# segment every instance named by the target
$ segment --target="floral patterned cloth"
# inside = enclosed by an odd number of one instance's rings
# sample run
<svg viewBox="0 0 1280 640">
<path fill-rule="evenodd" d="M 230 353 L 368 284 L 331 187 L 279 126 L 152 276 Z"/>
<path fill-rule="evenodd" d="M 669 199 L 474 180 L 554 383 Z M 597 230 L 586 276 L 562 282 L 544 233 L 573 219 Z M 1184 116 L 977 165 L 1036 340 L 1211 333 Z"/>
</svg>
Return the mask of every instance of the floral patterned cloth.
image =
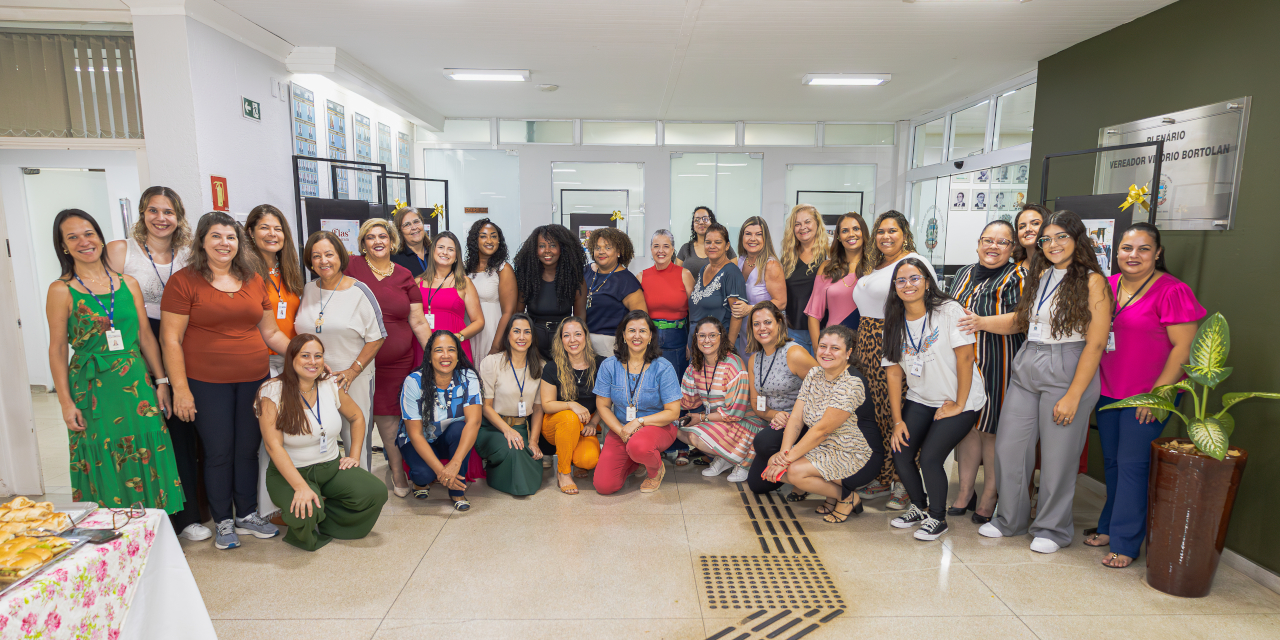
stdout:
<svg viewBox="0 0 1280 640">
<path fill-rule="evenodd" d="M 88 544 L 76 550 L 51 570 L 0 598 L 0 638 L 7 640 L 117 640 L 159 528 L 161 518 L 167 517 L 162 510 L 147 510 L 143 517 L 134 519 L 122 528 L 122 537 L 101 545 Z M 91 528 L 111 528 L 112 512 L 100 509 L 77 526 Z"/>
</svg>

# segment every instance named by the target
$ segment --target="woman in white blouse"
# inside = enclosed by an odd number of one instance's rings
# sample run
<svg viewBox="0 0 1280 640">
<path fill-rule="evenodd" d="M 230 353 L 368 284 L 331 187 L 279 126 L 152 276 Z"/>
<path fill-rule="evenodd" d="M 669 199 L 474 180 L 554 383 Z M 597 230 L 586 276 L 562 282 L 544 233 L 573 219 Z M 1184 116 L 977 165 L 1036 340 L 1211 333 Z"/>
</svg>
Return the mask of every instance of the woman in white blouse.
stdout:
<svg viewBox="0 0 1280 640">
<path fill-rule="evenodd" d="M 381 480 L 359 467 L 353 452 L 361 450 L 365 419 L 359 407 L 325 371 L 324 346 L 316 335 L 302 333 L 291 340 L 285 355 L 285 366 L 280 376 L 270 379 L 260 387 L 255 408 L 266 449 L 271 457 L 266 482 L 274 503 L 290 505 L 281 515 L 288 527 L 283 541 L 308 551 L 314 551 L 334 539 L 357 539 L 365 537 L 372 529 L 387 499 L 386 487 Z M 346 454 L 340 455 L 338 441 L 343 418 L 355 427 L 346 443 Z"/>
</svg>

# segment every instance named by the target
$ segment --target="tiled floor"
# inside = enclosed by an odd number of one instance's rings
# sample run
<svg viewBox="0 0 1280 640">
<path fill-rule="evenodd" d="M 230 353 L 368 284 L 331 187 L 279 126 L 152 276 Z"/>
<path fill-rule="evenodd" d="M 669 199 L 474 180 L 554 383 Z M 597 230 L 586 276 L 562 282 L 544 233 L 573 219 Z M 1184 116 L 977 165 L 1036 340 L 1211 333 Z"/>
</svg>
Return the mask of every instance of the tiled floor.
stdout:
<svg viewBox="0 0 1280 640">
<path fill-rule="evenodd" d="M 302 552 L 278 541 L 246 538 L 241 549 L 217 552 L 209 542 L 182 543 L 220 638 L 390 639 L 395 638 L 704 638 L 736 624 L 746 614 L 710 609 L 701 597 L 697 567 L 701 555 L 754 555 L 762 553 L 736 487 L 721 478 L 705 479 L 692 467 L 669 469 L 661 491 L 641 496 L 636 478 L 618 496 L 598 496 L 584 480 L 580 496 L 560 495 L 549 470 L 541 492 L 519 500 L 477 485 L 467 492 L 474 509 L 459 515 L 439 496 L 425 502 L 392 497 L 370 537 L 357 541 L 337 541 L 314 553 Z M 815 500 L 794 511 L 848 607 L 846 613 L 804 637 L 814 639 L 929 632 L 952 638 L 1280 638 L 1280 597 L 1230 567 L 1220 566 L 1212 594 L 1204 599 L 1178 599 L 1145 587 L 1141 560 L 1128 570 L 1109 570 L 1098 563 L 1104 552 L 1076 543 L 1048 557 L 1027 550 L 1028 539 L 985 540 L 967 518 L 953 519 L 951 531 L 933 543 L 916 542 L 909 532 L 890 528 L 883 499 L 869 502 L 865 513 L 842 525 L 824 524 L 812 511 Z M 52 396 L 39 396 L 35 405 L 47 485 L 56 498 L 69 492 L 65 435 Z M 1101 498 L 1083 486 L 1077 493 L 1076 525 L 1092 526 Z M 785 640 L 802 626 L 776 637 Z"/>
</svg>

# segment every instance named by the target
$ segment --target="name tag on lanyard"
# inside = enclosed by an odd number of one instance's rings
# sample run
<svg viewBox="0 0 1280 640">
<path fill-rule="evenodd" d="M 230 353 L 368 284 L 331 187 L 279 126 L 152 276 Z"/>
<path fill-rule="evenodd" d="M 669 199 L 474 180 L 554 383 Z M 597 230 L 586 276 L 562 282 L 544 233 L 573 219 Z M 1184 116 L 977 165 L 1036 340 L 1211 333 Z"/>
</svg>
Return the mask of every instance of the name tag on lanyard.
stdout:
<svg viewBox="0 0 1280 640">
<path fill-rule="evenodd" d="M 763 395 L 757 395 L 756 406 L 756 411 L 760 411 L 762 412 L 767 410 L 766 399 Z"/>
<path fill-rule="evenodd" d="M 277 310 L 276 319 L 287 319 L 287 302 L 282 300 L 277 304 Z"/>
<path fill-rule="evenodd" d="M 637 419 L 637 407 L 633 406 L 628 406 L 626 412 L 626 421 L 629 422 L 633 421 Z"/>
<path fill-rule="evenodd" d="M 1028 340 L 1034 342 L 1043 342 L 1043 323 L 1037 322 L 1029 324 L 1028 335 Z"/>
<path fill-rule="evenodd" d="M 523 400 L 518 403 L 518 417 L 525 417 L 527 414 L 526 408 L 526 404 Z"/>
<path fill-rule="evenodd" d="M 434 324 L 434 320 L 435 316 L 434 313 L 426 313 L 425 317 L 430 330 L 434 331 L 435 327 Z"/>
<path fill-rule="evenodd" d="M 121 331 L 113 328 L 105 332 L 105 338 L 106 338 L 109 351 L 119 351 L 123 350 L 124 345 Z"/>
<path fill-rule="evenodd" d="M 1108 338 L 1106 348 L 1106 352 L 1112 352 L 1116 350 L 1116 339 L 1114 331 L 1109 331 Z"/>
<path fill-rule="evenodd" d="M 912 365 L 910 371 L 911 375 L 918 377 L 921 377 L 923 372 L 923 362 L 918 356 Z"/>
</svg>

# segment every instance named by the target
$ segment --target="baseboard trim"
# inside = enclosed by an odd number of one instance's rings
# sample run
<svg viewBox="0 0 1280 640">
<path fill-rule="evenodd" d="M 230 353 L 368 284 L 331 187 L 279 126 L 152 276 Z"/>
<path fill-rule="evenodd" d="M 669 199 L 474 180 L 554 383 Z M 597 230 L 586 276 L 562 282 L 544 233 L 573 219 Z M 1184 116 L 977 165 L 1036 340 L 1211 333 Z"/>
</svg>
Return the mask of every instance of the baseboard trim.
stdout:
<svg viewBox="0 0 1280 640">
<path fill-rule="evenodd" d="M 1221 559 L 1222 563 L 1242 573 L 1273 592 L 1280 594 L 1280 576 L 1268 569 L 1229 549 L 1224 549 Z M 1106 489 L 1105 484 L 1092 477 L 1081 474 L 1078 478 L 1078 484 L 1102 496 L 1106 495 Z"/>
</svg>

